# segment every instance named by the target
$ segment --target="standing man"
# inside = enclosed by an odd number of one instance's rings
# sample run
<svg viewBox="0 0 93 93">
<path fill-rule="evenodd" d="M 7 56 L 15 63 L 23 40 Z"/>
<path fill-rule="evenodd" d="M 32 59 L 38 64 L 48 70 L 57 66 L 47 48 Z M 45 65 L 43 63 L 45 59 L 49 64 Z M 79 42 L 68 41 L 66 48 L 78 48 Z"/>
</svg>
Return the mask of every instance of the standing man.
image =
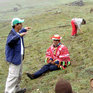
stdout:
<svg viewBox="0 0 93 93">
<path fill-rule="evenodd" d="M 86 24 L 86 23 L 85 19 L 79 18 L 74 18 L 71 20 L 72 30 L 72 34 L 70 35 L 75 36 L 77 35 L 77 31 L 78 29 L 81 33 L 82 32 L 80 28 L 80 26 Z"/>
<path fill-rule="evenodd" d="M 47 49 L 46 56 L 46 62 L 49 64 L 44 65 L 41 69 L 34 73 L 33 74 L 27 73 L 27 75 L 30 79 L 34 79 L 40 76 L 44 73 L 48 71 L 60 70 L 58 69 L 62 68 L 63 69 L 69 65 L 70 65 L 70 58 L 69 53 L 67 47 L 62 44 L 61 44 L 60 40 L 63 38 L 61 37 L 60 36 L 56 34 L 57 35 L 55 35 L 52 37 L 50 38 L 53 40 L 53 44 Z"/>
<path fill-rule="evenodd" d="M 22 61 L 24 58 L 24 43 L 23 36 L 26 35 L 27 31 L 27 30 L 31 29 L 28 27 L 22 28 L 22 23 L 25 21 L 20 19 L 20 18 L 13 18 L 11 23 L 12 27 L 12 29 L 9 34 L 7 38 L 6 45 L 5 53 L 6 55 L 6 61 L 9 62 L 9 71 L 8 76 L 6 81 L 5 92 L 6 93 L 25 93 L 26 91 L 25 87 L 24 89 L 21 89 L 19 86 L 20 80 L 21 82 L 22 68 Z"/>
</svg>

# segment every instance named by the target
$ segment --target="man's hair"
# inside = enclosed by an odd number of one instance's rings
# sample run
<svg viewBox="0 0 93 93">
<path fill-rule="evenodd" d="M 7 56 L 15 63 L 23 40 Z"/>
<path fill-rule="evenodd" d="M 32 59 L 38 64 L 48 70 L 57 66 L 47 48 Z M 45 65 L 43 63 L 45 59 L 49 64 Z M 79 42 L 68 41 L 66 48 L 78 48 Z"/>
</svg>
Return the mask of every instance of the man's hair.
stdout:
<svg viewBox="0 0 93 93">
<path fill-rule="evenodd" d="M 15 28 L 15 26 L 12 26 L 12 28 Z"/>
<path fill-rule="evenodd" d="M 55 88 L 55 93 L 73 93 L 72 90 L 71 84 L 66 80 L 62 79 L 61 79 L 57 81 Z"/>
<path fill-rule="evenodd" d="M 82 22 L 84 23 L 82 24 L 86 24 L 86 20 L 84 18 Z"/>
</svg>

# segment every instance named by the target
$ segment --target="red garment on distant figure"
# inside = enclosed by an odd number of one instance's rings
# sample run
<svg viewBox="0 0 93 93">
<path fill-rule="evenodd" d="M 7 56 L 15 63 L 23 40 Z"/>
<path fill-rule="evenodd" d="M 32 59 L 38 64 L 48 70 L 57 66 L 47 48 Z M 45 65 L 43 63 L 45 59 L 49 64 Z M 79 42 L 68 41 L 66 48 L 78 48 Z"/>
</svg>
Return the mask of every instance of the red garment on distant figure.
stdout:
<svg viewBox="0 0 93 93">
<path fill-rule="evenodd" d="M 77 26 L 75 24 L 74 20 L 71 21 L 72 27 L 72 34 L 71 35 L 73 36 L 77 34 Z"/>
<path fill-rule="evenodd" d="M 57 47 L 53 47 L 53 45 L 50 46 L 47 50 L 46 54 L 46 58 L 50 59 L 51 57 L 55 63 L 56 60 L 61 62 L 64 61 L 66 62 L 71 60 L 70 59 L 69 53 L 67 47 L 61 44 Z"/>
</svg>

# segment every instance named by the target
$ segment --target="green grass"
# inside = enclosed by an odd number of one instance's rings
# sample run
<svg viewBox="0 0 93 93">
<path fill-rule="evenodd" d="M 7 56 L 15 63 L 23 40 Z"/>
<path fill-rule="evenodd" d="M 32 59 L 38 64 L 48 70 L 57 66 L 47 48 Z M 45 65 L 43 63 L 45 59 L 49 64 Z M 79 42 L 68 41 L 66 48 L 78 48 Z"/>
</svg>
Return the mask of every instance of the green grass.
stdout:
<svg viewBox="0 0 93 93">
<path fill-rule="evenodd" d="M 93 78 L 93 53 L 92 48 L 93 50 L 93 39 L 92 41 L 93 33 L 93 27 L 92 29 L 93 21 L 93 13 L 90 14 L 89 12 L 91 7 L 92 7 L 93 3 L 88 2 L 88 4 L 86 1 L 85 6 L 81 7 L 73 6 L 69 6 L 58 4 L 60 5 L 55 6 L 56 8 L 55 10 L 53 6 L 52 7 L 48 7 L 47 9 L 41 7 L 41 13 L 40 11 L 39 15 L 38 13 L 33 16 L 32 17 L 31 11 L 30 9 L 24 10 L 26 11 L 20 10 L 18 17 L 22 17 L 21 16 L 25 19 L 24 27 L 27 26 L 31 26 L 32 28 L 32 30 L 28 31 L 27 37 L 26 35 L 25 37 L 25 48 L 26 46 L 25 53 L 25 59 L 23 63 L 23 73 L 22 78 L 21 87 L 26 87 L 27 89 L 27 93 L 54 93 L 55 84 L 59 78 L 63 78 L 71 82 L 72 87 L 75 92 L 80 93 L 92 93 L 90 86 L 90 79 Z M 34 80 L 30 80 L 26 75 L 25 73 L 28 72 L 32 73 L 36 71 L 42 67 L 45 64 L 44 61 L 46 49 L 52 44 L 50 37 L 56 33 L 62 36 L 63 36 L 62 43 L 67 46 L 69 50 L 72 63 L 73 64 L 64 70 L 55 71 L 47 73 L 40 77 Z M 14 13 L 7 13 L 7 16 L 5 16 L 6 20 L 8 18 L 9 20 L 7 21 L 1 22 L 0 20 L 0 93 L 3 93 L 7 76 L 8 72 L 8 66 L 5 61 L 5 45 L 7 36 L 11 29 L 10 22 L 10 20 L 14 15 L 15 17 L 17 13 L 12 12 Z M 73 17 L 82 17 L 86 19 L 87 23 L 86 25 L 80 27 L 82 28 L 83 33 L 78 32 L 78 36 L 74 38 L 71 38 L 71 27 L 70 22 Z M 40 10 L 39 10 L 35 8 L 35 9 L 32 10 L 36 13 L 37 11 L 39 12 Z M 59 11 L 60 9 L 61 13 L 57 14 L 56 15 L 56 11 Z M 68 25 L 67 27 L 63 27 L 61 26 L 66 26 L 64 25 Z M 21 14 L 25 12 L 26 14 L 23 15 Z M 61 0 L 59 1 L 62 2 Z M 83 14 L 82 12 L 83 10 Z"/>
</svg>

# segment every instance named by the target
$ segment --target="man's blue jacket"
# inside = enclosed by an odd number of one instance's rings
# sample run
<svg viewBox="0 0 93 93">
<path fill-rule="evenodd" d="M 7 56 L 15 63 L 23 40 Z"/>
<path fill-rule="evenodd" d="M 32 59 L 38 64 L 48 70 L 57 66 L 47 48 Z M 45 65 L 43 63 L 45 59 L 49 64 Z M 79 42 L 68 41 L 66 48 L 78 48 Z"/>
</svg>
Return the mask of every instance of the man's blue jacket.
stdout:
<svg viewBox="0 0 93 93">
<path fill-rule="evenodd" d="M 7 38 L 5 51 L 6 59 L 6 61 L 14 64 L 17 65 L 21 64 L 21 37 L 22 39 L 23 46 L 24 48 L 24 43 L 23 36 L 22 38 L 12 27 L 12 29 Z M 19 33 L 26 32 L 26 29 L 21 29 Z"/>
</svg>

